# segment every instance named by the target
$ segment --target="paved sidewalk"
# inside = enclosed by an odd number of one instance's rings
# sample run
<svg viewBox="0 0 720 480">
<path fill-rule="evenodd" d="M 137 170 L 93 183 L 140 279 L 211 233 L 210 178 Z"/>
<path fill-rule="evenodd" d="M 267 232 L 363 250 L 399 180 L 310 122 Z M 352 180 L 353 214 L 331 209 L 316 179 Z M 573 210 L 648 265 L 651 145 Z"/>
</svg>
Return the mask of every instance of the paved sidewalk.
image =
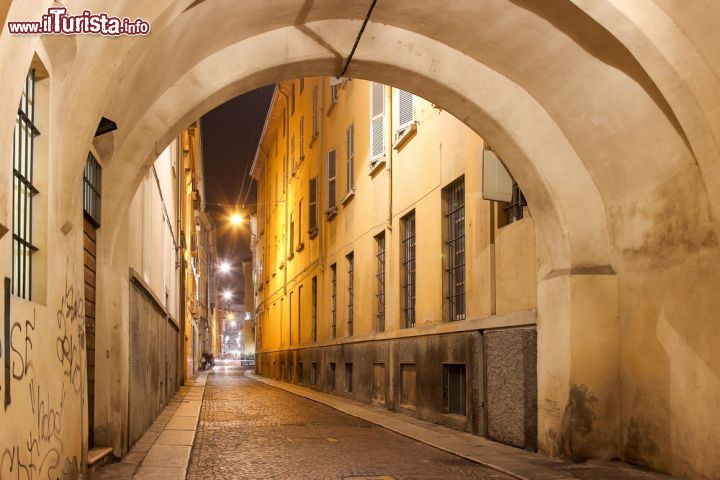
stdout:
<svg viewBox="0 0 720 480">
<path fill-rule="evenodd" d="M 196 378 L 191 380 L 179 389 L 173 398 L 141 438 L 133 446 L 120 462 L 109 464 L 102 468 L 91 477 L 92 480 L 127 480 L 131 479 L 144 480 L 185 480 L 192 446 L 198 422 L 208 372 L 200 372 Z"/>
<path fill-rule="evenodd" d="M 671 477 L 641 470 L 620 462 L 601 462 L 573 463 L 501 444 L 478 436 L 450 429 L 446 427 L 394 412 L 300 386 L 278 381 L 255 375 L 248 371 L 245 376 L 266 384 L 326 405 L 344 413 L 383 427 L 412 439 L 488 467 L 521 480 L 671 480 Z"/>
</svg>

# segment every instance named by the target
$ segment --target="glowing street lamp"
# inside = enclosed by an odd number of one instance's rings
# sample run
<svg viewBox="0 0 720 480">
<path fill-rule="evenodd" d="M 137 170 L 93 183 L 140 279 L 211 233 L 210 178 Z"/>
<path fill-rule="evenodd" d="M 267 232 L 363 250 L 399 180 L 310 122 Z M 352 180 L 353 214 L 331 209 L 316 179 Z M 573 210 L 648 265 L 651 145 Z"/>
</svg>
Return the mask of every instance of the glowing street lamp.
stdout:
<svg viewBox="0 0 720 480">
<path fill-rule="evenodd" d="M 229 262 L 226 261 L 222 261 L 219 268 L 221 273 L 226 274 L 230 272 L 230 266 Z"/>
<path fill-rule="evenodd" d="M 225 290 L 222 295 L 223 295 L 223 299 L 227 301 L 231 300 L 233 295 L 231 291 L 229 290 Z"/>
<path fill-rule="evenodd" d="M 233 213 L 231 216 L 230 221 L 233 226 L 239 226 L 242 222 L 242 216 L 238 213 Z"/>
</svg>

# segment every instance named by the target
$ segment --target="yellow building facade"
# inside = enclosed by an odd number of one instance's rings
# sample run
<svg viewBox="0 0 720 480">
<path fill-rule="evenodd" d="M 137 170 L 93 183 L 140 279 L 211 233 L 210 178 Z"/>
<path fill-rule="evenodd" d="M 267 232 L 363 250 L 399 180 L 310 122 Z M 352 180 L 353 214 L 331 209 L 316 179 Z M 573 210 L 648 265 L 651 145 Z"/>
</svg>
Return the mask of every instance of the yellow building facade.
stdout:
<svg viewBox="0 0 720 480">
<path fill-rule="evenodd" d="M 534 223 L 516 184 L 510 203 L 483 200 L 483 159 L 490 147 L 464 124 L 432 103 L 399 89 L 368 81 L 315 77 L 278 84 L 251 173 L 258 182 L 257 242 L 254 265 L 257 330 L 257 371 L 261 374 L 364 401 L 526 448 L 535 448 L 537 435 L 536 324 L 536 256 Z"/>
</svg>

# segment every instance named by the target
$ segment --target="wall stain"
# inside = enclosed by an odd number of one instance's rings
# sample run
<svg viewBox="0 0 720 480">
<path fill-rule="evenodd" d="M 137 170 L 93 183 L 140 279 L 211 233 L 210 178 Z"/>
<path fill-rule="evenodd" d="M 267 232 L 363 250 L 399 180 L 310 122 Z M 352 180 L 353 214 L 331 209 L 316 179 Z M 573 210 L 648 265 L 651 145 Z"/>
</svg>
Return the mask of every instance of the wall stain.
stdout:
<svg viewBox="0 0 720 480">
<path fill-rule="evenodd" d="M 580 437 L 585 436 L 592 432 L 593 424 L 597 417 L 594 411 L 594 407 L 597 402 L 597 399 L 588 386 L 571 384 L 568 401 L 563 416 L 561 424 L 561 432 L 558 438 L 558 450 L 560 455 L 577 461 L 585 460 L 577 450 L 577 441 Z"/>
</svg>

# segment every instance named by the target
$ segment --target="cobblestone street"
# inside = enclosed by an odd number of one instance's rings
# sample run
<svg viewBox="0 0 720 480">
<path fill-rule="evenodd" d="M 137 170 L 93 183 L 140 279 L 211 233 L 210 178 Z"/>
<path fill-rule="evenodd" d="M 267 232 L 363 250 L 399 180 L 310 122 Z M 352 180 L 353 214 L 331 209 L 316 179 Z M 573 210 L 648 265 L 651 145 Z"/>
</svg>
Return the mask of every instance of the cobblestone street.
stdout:
<svg viewBox="0 0 720 480">
<path fill-rule="evenodd" d="M 417 442 L 315 402 L 266 385 L 246 377 L 241 367 L 219 364 L 208 377 L 197 434 L 192 450 L 187 478 L 192 480 L 246 478 L 336 479 L 360 477 L 377 477 L 403 479 L 507 479 L 511 477 Z"/>
</svg>

